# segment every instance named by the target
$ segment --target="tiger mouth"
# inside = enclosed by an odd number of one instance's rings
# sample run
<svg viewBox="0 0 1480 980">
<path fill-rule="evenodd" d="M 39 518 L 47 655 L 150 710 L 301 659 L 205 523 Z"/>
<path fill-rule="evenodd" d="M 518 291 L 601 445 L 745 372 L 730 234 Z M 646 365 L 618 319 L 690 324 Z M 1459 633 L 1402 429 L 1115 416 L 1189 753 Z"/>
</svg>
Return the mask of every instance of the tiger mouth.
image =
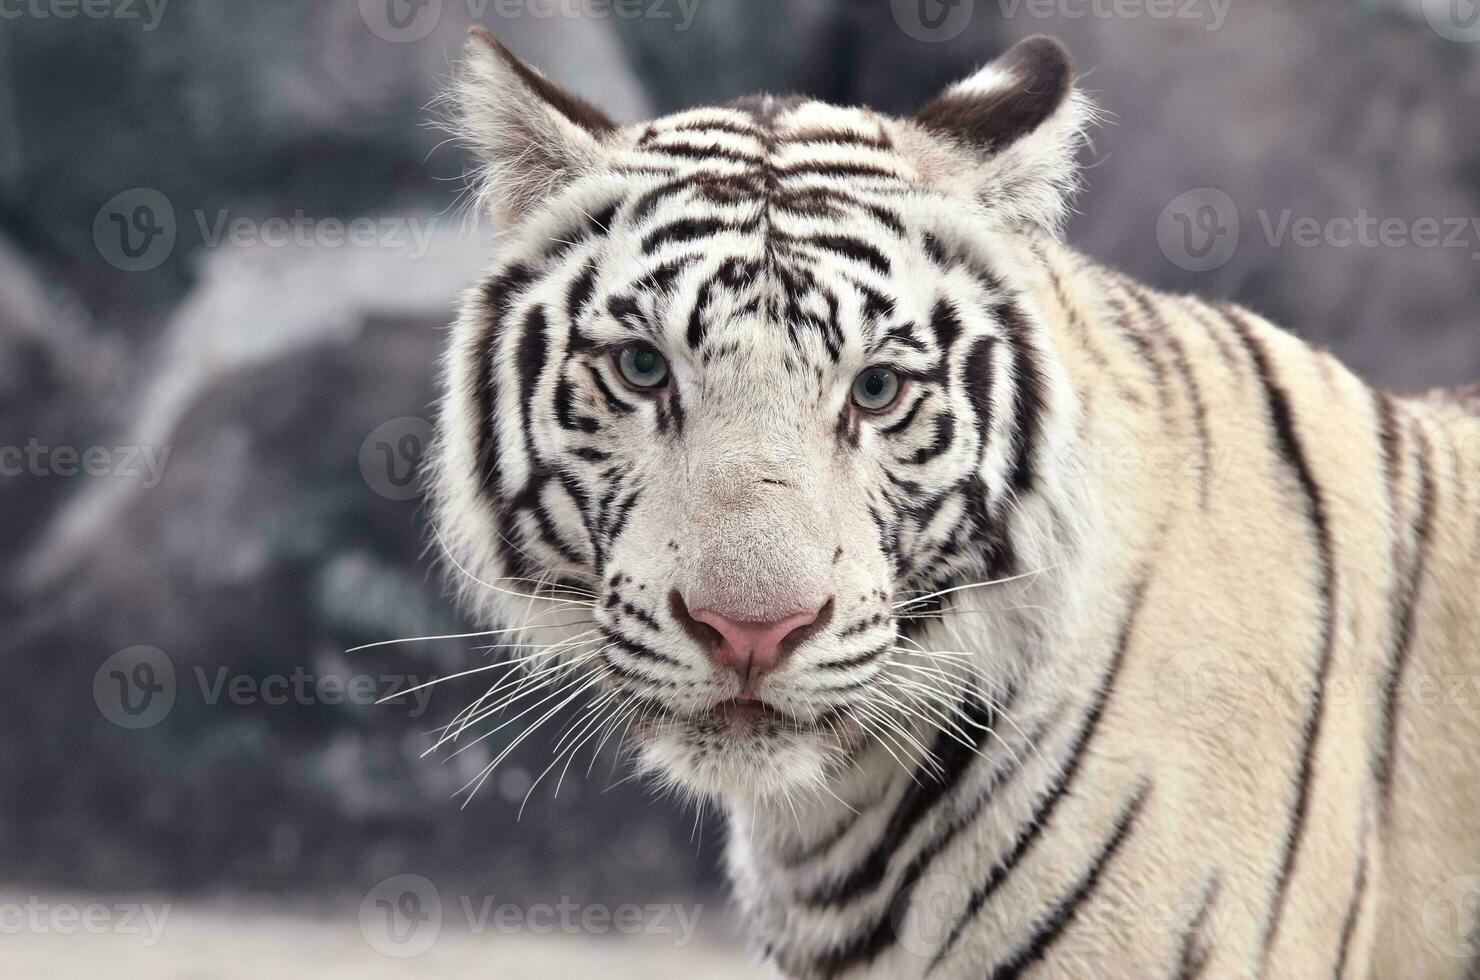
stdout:
<svg viewBox="0 0 1480 980">
<path fill-rule="evenodd" d="M 820 735 L 829 730 L 835 730 L 846 714 L 846 710 L 840 706 L 812 716 L 794 714 L 765 700 L 752 698 L 737 697 L 721 701 L 687 718 L 690 725 L 703 733 L 737 738 L 775 736 Z"/>
<path fill-rule="evenodd" d="M 706 719 L 713 721 L 717 727 L 738 732 L 754 732 L 762 727 L 775 723 L 789 724 L 796 727 L 802 727 L 798 720 L 778 710 L 761 699 L 737 697 L 720 702 L 708 710 Z"/>
<path fill-rule="evenodd" d="M 640 695 L 632 699 L 647 709 L 636 727 L 637 734 L 656 734 L 662 730 L 678 728 L 696 734 L 742 737 L 817 734 L 842 718 L 844 711 L 840 706 L 813 717 L 795 715 L 764 699 L 739 697 L 727 698 L 696 710 L 677 710 L 671 705 L 649 696 Z"/>
</svg>

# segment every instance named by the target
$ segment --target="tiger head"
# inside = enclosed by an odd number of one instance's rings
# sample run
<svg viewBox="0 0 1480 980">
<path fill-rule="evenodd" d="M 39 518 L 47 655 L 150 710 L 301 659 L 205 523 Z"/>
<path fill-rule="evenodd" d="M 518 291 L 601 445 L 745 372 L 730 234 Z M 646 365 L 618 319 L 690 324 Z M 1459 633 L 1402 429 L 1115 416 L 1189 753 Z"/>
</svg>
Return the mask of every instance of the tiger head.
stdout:
<svg viewBox="0 0 1480 980">
<path fill-rule="evenodd" d="M 486 32 L 474 32 L 459 81 L 460 127 L 481 161 L 477 187 L 504 232 L 495 268 L 466 298 L 447 356 L 431 488 L 435 534 L 461 596 L 484 624 L 511 632 L 533 663 L 520 696 L 550 680 L 533 717 L 562 706 L 587 706 L 573 740 L 625 728 L 647 767 L 695 793 L 774 797 L 844 778 L 871 754 L 910 755 L 931 726 L 951 725 L 978 698 L 1000 697 L 1031 666 L 1032 592 L 1058 562 L 1071 508 L 1054 463 L 1075 416 L 1074 400 L 1031 300 L 1024 259 L 1059 227 L 1076 174 L 1074 160 L 1090 108 L 1072 86 L 1067 56 L 1055 41 L 1031 38 L 906 120 L 797 98 L 758 97 L 621 127 L 518 60 Z M 475 723 L 501 702 L 489 694 L 462 718 Z M 977 584 L 1019 580 L 1021 588 L 976 595 Z"/>
</svg>

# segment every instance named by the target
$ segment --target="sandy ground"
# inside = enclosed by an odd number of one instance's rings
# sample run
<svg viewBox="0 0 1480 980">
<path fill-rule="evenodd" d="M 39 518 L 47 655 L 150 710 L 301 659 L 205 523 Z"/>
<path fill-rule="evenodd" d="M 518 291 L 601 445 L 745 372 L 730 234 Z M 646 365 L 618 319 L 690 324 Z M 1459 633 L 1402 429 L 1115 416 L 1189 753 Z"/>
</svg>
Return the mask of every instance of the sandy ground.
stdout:
<svg viewBox="0 0 1480 980">
<path fill-rule="evenodd" d="M 391 956 L 377 951 L 360 923 L 177 903 L 101 903 L 0 894 L 0 977 L 131 980 L 210 980 L 217 978 L 312 978 L 316 980 L 410 978 L 441 980 L 527 978 L 627 980 L 761 980 L 772 975 L 752 962 L 743 950 L 700 935 L 683 944 L 666 937 L 535 935 L 486 927 L 481 932 L 460 928 L 441 928 L 429 943 L 412 943 Z"/>
</svg>

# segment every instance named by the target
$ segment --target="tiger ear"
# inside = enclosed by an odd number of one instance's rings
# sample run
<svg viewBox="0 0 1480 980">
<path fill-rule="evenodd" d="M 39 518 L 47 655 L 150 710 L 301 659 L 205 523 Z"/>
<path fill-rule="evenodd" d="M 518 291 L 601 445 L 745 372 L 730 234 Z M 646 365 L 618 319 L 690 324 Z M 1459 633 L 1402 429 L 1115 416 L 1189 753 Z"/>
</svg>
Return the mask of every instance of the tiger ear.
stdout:
<svg viewBox="0 0 1480 980">
<path fill-rule="evenodd" d="M 580 176 L 600 168 L 603 157 L 601 139 L 618 129 L 616 124 L 588 102 L 560 88 L 511 53 L 483 27 L 473 27 L 470 32 L 458 78 L 457 95 L 460 134 L 481 161 L 479 192 L 498 220 L 515 224 L 543 201 Z"/>
<path fill-rule="evenodd" d="M 1079 182 L 1076 155 L 1095 112 L 1091 103 L 1074 88 L 1070 56 L 1059 42 L 1043 35 L 1027 38 L 968 78 L 952 86 L 918 113 L 914 120 L 926 130 L 955 144 L 972 155 L 976 164 L 966 178 L 977 196 L 993 211 L 1010 220 L 1040 225 L 1057 234 L 1060 230 Z"/>
</svg>

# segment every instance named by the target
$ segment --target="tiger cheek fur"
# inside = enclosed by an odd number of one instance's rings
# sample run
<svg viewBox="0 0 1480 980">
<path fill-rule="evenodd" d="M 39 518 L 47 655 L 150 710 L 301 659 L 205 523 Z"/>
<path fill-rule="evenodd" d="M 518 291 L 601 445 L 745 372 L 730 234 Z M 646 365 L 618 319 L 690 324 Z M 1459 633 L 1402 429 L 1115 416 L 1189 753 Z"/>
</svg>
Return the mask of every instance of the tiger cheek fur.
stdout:
<svg viewBox="0 0 1480 980">
<path fill-rule="evenodd" d="M 1480 428 L 1463 396 L 1402 399 L 1371 391 L 1333 361 L 1243 310 L 1159 294 L 1078 257 L 1058 242 L 1090 111 L 1056 42 L 1029 39 L 909 119 L 767 96 L 624 127 L 552 84 L 481 32 L 469 44 L 460 87 L 464 134 L 482 161 L 482 198 L 505 230 L 497 266 L 467 297 L 448 352 L 430 494 L 437 542 L 463 600 L 478 618 L 543 650 L 557 698 L 586 710 L 568 748 L 627 731 L 646 770 L 681 792 L 720 800 L 730 823 L 728 871 L 764 955 L 789 976 L 1190 976 L 1464 976 L 1465 964 L 1424 939 L 1423 896 L 1480 855 L 1480 823 L 1433 822 L 1431 814 L 1476 811 L 1476 772 L 1458 745 L 1480 744 L 1480 721 L 1461 710 L 1404 706 L 1405 678 L 1464 670 L 1480 529 L 1460 485 L 1480 468 Z M 1374 678 L 1369 700 L 1333 696 L 1341 681 Z M 1467 778 L 1445 778 L 1419 761 L 1428 747 Z"/>
</svg>

